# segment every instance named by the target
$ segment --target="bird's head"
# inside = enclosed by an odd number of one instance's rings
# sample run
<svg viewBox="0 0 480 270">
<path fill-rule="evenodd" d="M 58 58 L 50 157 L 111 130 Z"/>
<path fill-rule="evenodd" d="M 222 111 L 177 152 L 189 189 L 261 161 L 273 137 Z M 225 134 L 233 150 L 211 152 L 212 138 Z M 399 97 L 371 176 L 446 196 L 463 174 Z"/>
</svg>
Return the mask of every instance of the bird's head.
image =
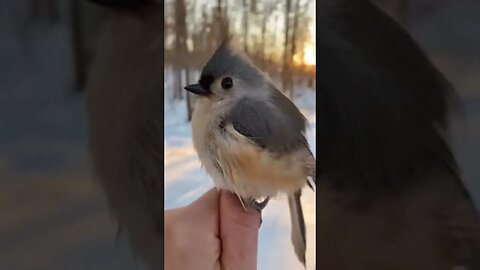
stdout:
<svg viewBox="0 0 480 270">
<path fill-rule="evenodd" d="M 265 73 L 256 67 L 240 49 L 234 36 L 229 36 L 223 41 L 211 57 L 207 62 L 202 71 L 198 83 L 186 86 L 185 90 L 202 97 L 215 99 L 226 100 L 232 99 L 235 100 L 248 96 L 252 97 L 265 95 L 270 88 L 270 81 Z"/>
</svg>

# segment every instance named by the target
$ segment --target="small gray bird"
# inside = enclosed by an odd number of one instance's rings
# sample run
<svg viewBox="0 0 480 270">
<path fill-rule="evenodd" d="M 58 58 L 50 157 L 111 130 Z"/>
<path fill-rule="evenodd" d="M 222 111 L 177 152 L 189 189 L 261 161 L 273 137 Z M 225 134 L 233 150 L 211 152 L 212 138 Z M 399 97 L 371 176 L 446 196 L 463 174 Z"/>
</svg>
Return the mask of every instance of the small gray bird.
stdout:
<svg viewBox="0 0 480 270">
<path fill-rule="evenodd" d="M 315 160 L 310 150 L 305 135 L 307 121 L 295 105 L 275 87 L 265 74 L 253 65 L 245 55 L 235 47 L 234 41 L 229 36 L 218 48 L 203 69 L 198 84 L 189 85 L 184 88 L 198 96 L 192 116 L 192 129 L 194 146 L 206 171 L 212 178 L 217 188 L 228 190 L 236 194 L 243 204 L 260 211 L 264 208 L 270 198 L 280 193 L 288 194 L 292 223 L 292 239 L 297 257 L 305 266 L 305 256 L 306 244 L 304 219 L 300 200 L 302 187 L 315 180 Z M 265 198 L 262 202 L 257 202 L 261 198 Z"/>
</svg>

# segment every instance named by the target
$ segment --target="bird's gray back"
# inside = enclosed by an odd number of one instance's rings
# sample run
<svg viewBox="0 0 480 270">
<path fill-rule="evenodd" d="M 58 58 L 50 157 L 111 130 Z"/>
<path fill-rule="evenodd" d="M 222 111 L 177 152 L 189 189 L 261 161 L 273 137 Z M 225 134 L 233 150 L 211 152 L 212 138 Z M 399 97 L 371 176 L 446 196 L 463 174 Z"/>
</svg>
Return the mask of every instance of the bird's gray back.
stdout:
<svg viewBox="0 0 480 270">
<path fill-rule="evenodd" d="M 268 149 L 274 153 L 282 153 L 297 149 L 300 147 L 309 147 L 304 134 L 307 122 L 305 118 L 294 104 L 283 94 L 276 90 L 272 92 L 269 99 L 263 100 L 246 97 L 238 101 L 231 111 L 225 118 L 225 123 L 232 123 L 234 128 L 240 133 L 253 141 L 260 146 Z"/>
</svg>

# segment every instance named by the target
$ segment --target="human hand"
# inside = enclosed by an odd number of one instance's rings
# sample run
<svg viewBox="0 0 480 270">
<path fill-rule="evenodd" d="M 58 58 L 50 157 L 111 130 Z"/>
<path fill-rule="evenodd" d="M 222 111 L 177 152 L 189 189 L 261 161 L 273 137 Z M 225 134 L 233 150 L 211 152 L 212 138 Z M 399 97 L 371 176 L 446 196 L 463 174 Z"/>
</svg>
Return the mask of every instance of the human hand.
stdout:
<svg viewBox="0 0 480 270">
<path fill-rule="evenodd" d="M 221 269 L 236 270 L 256 270 L 257 256 L 258 233 L 260 222 L 260 214 L 252 210 L 245 211 L 237 198 L 229 192 L 225 191 L 218 192 L 215 188 L 211 190 L 189 205 L 185 207 L 170 210 L 166 210 L 164 216 L 165 265 L 165 270 L 217 270 Z"/>
</svg>

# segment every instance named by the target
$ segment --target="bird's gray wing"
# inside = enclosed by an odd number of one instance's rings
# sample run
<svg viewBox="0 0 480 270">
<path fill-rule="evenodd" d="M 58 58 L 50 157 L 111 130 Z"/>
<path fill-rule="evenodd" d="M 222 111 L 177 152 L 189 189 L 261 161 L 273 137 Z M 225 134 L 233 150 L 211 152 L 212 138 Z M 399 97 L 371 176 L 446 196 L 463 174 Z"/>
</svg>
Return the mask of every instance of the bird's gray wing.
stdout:
<svg viewBox="0 0 480 270">
<path fill-rule="evenodd" d="M 236 131 L 248 138 L 260 147 L 265 148 L 274 153 L 285 153 L 308 145 L 304 135 L 307 121 L 298 109 L 287 97 L 280 93 L 275 93 L 268 102 L 249 98 L 243 98 L 238 102 L 224 120 L 226 124 L 231 123 Z"/>
</svg>

